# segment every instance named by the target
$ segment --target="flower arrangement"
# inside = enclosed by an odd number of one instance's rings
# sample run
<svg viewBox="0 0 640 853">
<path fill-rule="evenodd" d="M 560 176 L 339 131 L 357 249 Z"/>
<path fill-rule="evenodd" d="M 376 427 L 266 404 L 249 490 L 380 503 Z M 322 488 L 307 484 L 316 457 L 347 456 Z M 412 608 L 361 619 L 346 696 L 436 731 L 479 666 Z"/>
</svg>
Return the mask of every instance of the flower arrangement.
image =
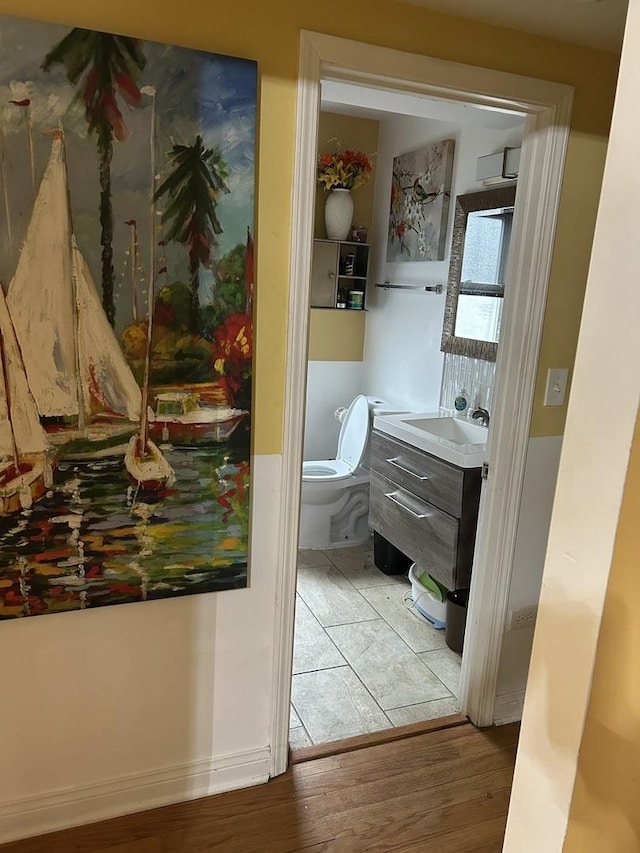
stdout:
<svg viewBox="0 0 640 853">
<path fill-rule="evenodd" d="M 324 189 L 328 191 L 334 189 L 346 189 L 351 190 L 366 184 L 372 172 L 372 165 L 371 158 L 364 152 L 348 150 L 341 151 L 339 147 L 334 153 L 326 153 L 318 156 L 318 182 L 324 185 Z"/>
</svg>

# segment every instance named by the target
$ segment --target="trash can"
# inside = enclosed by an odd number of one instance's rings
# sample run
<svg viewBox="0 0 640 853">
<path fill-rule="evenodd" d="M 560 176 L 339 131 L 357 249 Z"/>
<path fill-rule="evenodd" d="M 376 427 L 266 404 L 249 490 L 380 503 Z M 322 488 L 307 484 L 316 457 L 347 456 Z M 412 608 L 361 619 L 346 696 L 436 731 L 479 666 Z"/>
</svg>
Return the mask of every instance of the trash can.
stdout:
<svg viewBox="0 0 640 853">
<path fill-rule="evenodd" d="M 375 530 L 374 532 L 374 562 L 377 568 L 385 574 L 392 575 L 408 574 L 408 571 L 413 561 Z"/>
<path fill-rule="evenodd" d="M 448 591 L 433 577 L 413 563 L 410 567 L 408 576 L 412 586 L 412 597 L 415 610 L 426 619 L 437 629 L 444 629 L 446 625 L 446 595 Z"/>
<path fill-rule="evenodd" d="M 469 590 L 465 588 L 447 592 L 446 612 L 445 641 L 448 647 L 455 652 L 462 654 L 469 594 Z"/>
</svg>

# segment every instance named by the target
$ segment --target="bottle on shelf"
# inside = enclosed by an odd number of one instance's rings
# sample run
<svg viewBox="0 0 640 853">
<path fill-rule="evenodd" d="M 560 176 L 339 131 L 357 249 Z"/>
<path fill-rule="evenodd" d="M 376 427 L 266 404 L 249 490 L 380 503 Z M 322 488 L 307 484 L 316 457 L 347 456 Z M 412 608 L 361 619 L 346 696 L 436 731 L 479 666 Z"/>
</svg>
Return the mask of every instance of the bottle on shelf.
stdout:
<svg viewBox="0 0 640 853">
<path fill-rule="evenodd" d="M 465 388 L 463 386 L 456 396 L 454 402 L 454 415 L 457 417 L 465 417 L 468 409 L 468 394 Z"/>
<path fill-rule="evenodd" d="M 345 276 L 353 276 L 355 267 L 355 253 L 350 253 L 345 256 L 344 271 Z"/>
</svg>

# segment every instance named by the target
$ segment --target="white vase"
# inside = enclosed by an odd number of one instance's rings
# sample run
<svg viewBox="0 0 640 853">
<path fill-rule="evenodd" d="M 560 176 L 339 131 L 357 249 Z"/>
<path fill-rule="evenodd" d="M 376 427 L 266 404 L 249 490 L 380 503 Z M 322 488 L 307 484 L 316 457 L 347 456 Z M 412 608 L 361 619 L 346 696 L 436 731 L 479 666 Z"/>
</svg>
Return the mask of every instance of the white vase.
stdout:
<svg viewBox="0 0 640 853">
<path fill-rule="evenodd" d="M 333 240 L 344 240 L 348 237 L 351 227 L 353 216 L 354 205 L 350 190 L 339 188 L 331 190 L 326 200 L 325 207 L 325 226 L 327 238 Z"/>
</svg>

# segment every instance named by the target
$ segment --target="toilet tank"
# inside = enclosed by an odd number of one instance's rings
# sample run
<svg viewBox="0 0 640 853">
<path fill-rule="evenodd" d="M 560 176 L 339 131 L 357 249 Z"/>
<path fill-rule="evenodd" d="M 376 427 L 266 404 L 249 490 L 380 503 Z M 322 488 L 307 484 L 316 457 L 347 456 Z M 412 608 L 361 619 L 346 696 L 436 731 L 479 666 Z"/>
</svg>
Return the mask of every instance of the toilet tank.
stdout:
<svg viewBox="0 0 640 853">
<path fill-rule="evenodd" d="M 367 401 L 369 406 L 370 418 L 370 426 L 367 444 L 363 458 L 362 467 L 370 468 L 370 453 L 371 433 L 374 417 L 385 415 L 406 413 L 409 409 L 398 404 L 396 404 L 382 398 L 374 396 L 367 396 Z"/>
<path fill-rule="evenodd" d="M 372 420 L 376 416 L 405 413 L 409 411 L 407 407 L 396 404 L 381 398 L 373 396 L 367 396 L 367 399 Z"/>
</svg>

